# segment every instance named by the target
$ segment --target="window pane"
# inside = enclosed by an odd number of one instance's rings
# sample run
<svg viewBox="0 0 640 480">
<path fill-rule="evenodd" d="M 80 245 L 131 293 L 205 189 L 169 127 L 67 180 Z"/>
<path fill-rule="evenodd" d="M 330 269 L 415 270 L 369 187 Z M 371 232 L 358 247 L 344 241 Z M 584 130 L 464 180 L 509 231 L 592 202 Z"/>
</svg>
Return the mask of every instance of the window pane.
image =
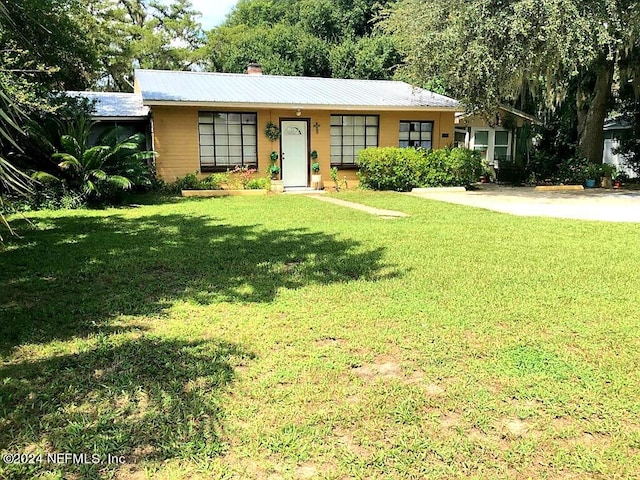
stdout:
<svg viewBox="0 0 640 480">
<path fill-rule="evenodd" d="M 214 155 L 214 150 L 213 146 L 201 146 L 200 153 L 202 156 L 213 157 Z"/>
<path fill-rule="evenodd" d="M 342 125 L 345 126 L 352 126 L 354 123 L 353 117 L 351 116 L 343 116 L 342 119 Z"/>
<path fill-rule="evenodd" d="M 433 124 L 430 122 L 422 122 L 421 125 L 421 131 L 424 132 L 428 132 L 432 131 Z"/>
<path fill-rule="evenodd" d="M 222 157 L 228 157 L 229 153 L 229 147 L 227 146 L 216 146 L 215 150 L 215 154 L 218 162 Z"/>
<path fill-rule="evenodd" d="M 235 113 L 229 113 L 228 116 L 228 123 L 231 124 L 240 124 L 241 122 L 241 114 Z"/>
<path fill-rule="evenodd" d="M 476 131 L 474 135 L 474 144 L 476 147 L 483 146 L 485 147 L 488 146 L 489 131 Z"/>
<path fill-rule="evenodd" d="M 336 156 L 340 156 L 341 152 L 342 151 L 340 146 L 331 146 L 330 153 L 332 157 Z"/>
<path fill-rule="evenodd" d="M 213 116 L 212 114 L 200 113 L 199 116 L 199 123 L 204 124 L 212 124 L 213 122 Z"/>
<path fill-rule="evenodd" d="M 215 161 L 214 157 L 202 157 L 201 155 L 201 164 L 204 165 L 208 166 L 215 165 Z"/>
<path fill-rule="evenodd" d="M 338 115 L 331 115 L 331 126 L 341 126 L 342 124 L 342 117 Z"/>
<path fill-rule="evenodd" d="M 366 124 L 369 126 L 377 126 L 378 124 L 378 117 L 376 116 L 367 116 L 366 119 Z"/>
<path fill-rule="evenodd" d="M 418 131 L 411 131 L 410 133 L 410 137 L 408 137 L 412 140 L 420 140 L 420 132 Z"/>
<path fill-rule="evenodd" d="M 199 130 L 200 134 L 208 134 L 212 135 L 213 133 L 213 125 L 211 124 L 200 124 L 199 126 Z"/>
<path fill-rule="evenodd" d="M 215 124 L 214 129 L 214 130 L 216 134 L 227 135 L 228 131 L 228 127 L 226 123 L 221 123 L 219 124 Z"/>
<path fill-rule="evenodd" d="M 377 146 L 377 136 L 367 136 L 366 141 L 366 145 L 370 147 L 374 147 Z"/>
<path fill-rule="evenodd" d="M 248 114 L 244 113 L 246 114 L 242 114 L 242 123 L 245 124 L 251 124 L 255 125 L 257 122 L 257 115 L 252 113 Z"/>
<path fill-rule="evenodd" d="M 399 146 L 403 148 L 405 148 L 409 147 L 409 142 L 404 140 L 402 140 L 399 142 Z"/>
<path fill-rule="evenodd" d="M 508 145 L 509 136 L 509 132 L 503 131 L 496 131 L 495 134 L 495 145 L 506 146 Z"/>
<path fill-rule="evenodd" d="M 405 132 L 400 132 L 399 135 L 399 139 L 402 140 L 408 140 L 409 138 L 409 132 L 407 131 Z"/>
<path fill-rule="evenodd" d="M 495 147 L 494 150 L 494 159 L 499 160 L 505 160 L 507 157 L 508 148 L 506 147 Z"/>
<path fill-rule="evenodd" d="M 407 122 L 400 122 L 400 127 L 399 131 L 402 132 L 409 132 L 410 128 L 410 124 Z"/>
<path fill-rule="evenodd" d="M 200 135 L 200 145 L 213 145 L 214 141 L 214 137 L 211 135 Z"/>
<path fill-rule="evenodd" d="M 215 144 L 218 145 L 228 145 L 228 136 L 226 135 L 216 135 L 215 138 Z"/>
<path fill-rule="evenodd" d="M 333 126 L 331 128 L 331 133 L 332 139 L 335 137 L 340 137 L 341 135 L 342 130 L 341 127 L 337 127 Z"/>
<path fill-rule="evenodd" d="M 229 136 L 229 145 L 242 145 L 242 139 L 241 135 L 232 135 L 234 136 Z"/>
<path fill-rule="evenodd" d="M 257 148 L 254 146 L 249 146 L 245 145 L 244 147 L 244 151 L 243 153 L 245 157 L 250 157 L 254 159 L 257 157 Z"/>
<path fill-rule="evenodd" d="M 343 139 L 343 145 L 353 145 L 354 143 L 354 137 L 352 136 L 345 136 Z"/>
<path fill-rule="evenodd" d="M 243 143 L 245 146 L 250 145 L 256 145 L 256 135 L 254 134 L 252 135 L 244 135 L 243 138 Z"/>
<path fill-rule="evenodd" d="M 239 146 L 230 146 L 229 149 L 229 155 L 231 156 L 235 156 L 237 157 L 242 156 L 242 147 L 238 145 Z"/>
<path fill-rule="evenodd" d="M 344 136 L 353 136 L 354 132 L 354 127 L 352 126 L 344 126 L 342 130 L 343 137 Z"/>
<path fill-rule="evenodd" d="M 362 137 L 364 137 L 366 133 L 366 130 L 364 126 L 358 126 L 354 127 L 354 135 Z"/>
<path fill-rule="evenodd" d="M 353 117 L 352 117 L 354 121 L 354 125 L 359 126 L 364 126 L 365 124 L 365 117 L 357 116 Z"/>
<path fill-rule="evenodd" d="M 420 145 L 423 148 L 427 149 L 431 149 L 431 141 L 422 141 Z"/>
</svg>

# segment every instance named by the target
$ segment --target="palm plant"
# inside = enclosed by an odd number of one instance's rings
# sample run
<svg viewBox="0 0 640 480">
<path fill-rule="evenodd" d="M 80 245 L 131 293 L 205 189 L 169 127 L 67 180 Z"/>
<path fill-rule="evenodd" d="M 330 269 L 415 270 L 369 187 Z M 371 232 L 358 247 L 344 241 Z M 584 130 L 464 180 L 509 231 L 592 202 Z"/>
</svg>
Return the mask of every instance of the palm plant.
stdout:
<svg viewBox="0 0 640 480">
<path fill-rule="evenodd" d="M 99 145 L 87 147 L 87 138 L 83 135 L 79 138 L 69 135 L 63 135 L 60 140 L 63 151 L 53 154 L 52 158 L 58 163 L 58 167 L 65 172 L 67 185 L 70 190 L 76 193 L 78 202 L 97 200 L 115 190 L 128 190 L 134 185 L 150 185 L 150 171 L 146 162 L 154 156 L 154 151 L 143 151 L 144 135 L 140 134 L 135 134 L 121 141 L 122 128 L 115 128 L 102 137 Z M 41 172 L 36 178 L 41 180 L 55 177 Z"/>
</svg>

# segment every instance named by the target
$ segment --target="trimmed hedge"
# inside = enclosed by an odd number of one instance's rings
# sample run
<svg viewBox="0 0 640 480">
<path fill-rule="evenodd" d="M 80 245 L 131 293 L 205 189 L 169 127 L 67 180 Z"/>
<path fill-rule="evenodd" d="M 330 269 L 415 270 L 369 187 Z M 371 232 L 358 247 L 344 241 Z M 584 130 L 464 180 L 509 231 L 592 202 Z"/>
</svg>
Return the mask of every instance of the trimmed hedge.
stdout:
<svg viewBox="0 0 640 480">
<path fill-rule="evenodd" d="M 358 161 L 360 185 L 366 188 L 382 190 L 409 191 L 413 188 L 426 187 L 464 186 L 477 182 L 483 170 L 480 154 L 471 150 L 462 148 L 446 148 L 432 151 L 410 148 L 384 147 L 382 148 L 369 148 L 359 152 Z"/>
</svg>

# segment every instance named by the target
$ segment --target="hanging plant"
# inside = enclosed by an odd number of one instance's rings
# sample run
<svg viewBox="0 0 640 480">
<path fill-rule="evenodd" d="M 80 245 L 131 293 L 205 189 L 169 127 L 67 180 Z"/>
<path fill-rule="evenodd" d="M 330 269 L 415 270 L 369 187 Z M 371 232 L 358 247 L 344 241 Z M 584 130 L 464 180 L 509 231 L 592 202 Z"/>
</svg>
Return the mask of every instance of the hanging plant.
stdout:
<svg viewBox="0 0 640 480">
<path fill-rule="evenodd" d="M 314 161 L 315 160 L 318 158 L 318 152 L 315 150 L 311 152 L 311 157 Z"/>
<path fill-rule="evenodd" d="M 265 134 L 268 139 L 273 142 L 279 139 L 281 135 L 280 129 L 273 123 L 271 121 L 266 124 Z"/>
<path fill-rule="evenodd" d="M 277 152 L 273 151 L 270 154 L 270 159 L 272 162 L 276 162 L 277 161 L 279 156 Z"/>
</svg>

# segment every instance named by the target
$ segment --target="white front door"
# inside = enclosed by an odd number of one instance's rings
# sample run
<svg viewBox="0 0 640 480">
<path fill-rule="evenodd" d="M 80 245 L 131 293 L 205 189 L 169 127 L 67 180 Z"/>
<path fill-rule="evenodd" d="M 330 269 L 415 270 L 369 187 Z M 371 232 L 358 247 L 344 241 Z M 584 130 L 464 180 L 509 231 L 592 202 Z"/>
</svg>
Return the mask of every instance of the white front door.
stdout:
<svg viewBox="0 0 640 480">
<path fill-rule="evenodd" d="M 282 176 L 284 187 L 304 187 L 308 186 L 308 167 L 307 121 L 288 121 L 281 121 L 281 150 Z"/>
</svg>

